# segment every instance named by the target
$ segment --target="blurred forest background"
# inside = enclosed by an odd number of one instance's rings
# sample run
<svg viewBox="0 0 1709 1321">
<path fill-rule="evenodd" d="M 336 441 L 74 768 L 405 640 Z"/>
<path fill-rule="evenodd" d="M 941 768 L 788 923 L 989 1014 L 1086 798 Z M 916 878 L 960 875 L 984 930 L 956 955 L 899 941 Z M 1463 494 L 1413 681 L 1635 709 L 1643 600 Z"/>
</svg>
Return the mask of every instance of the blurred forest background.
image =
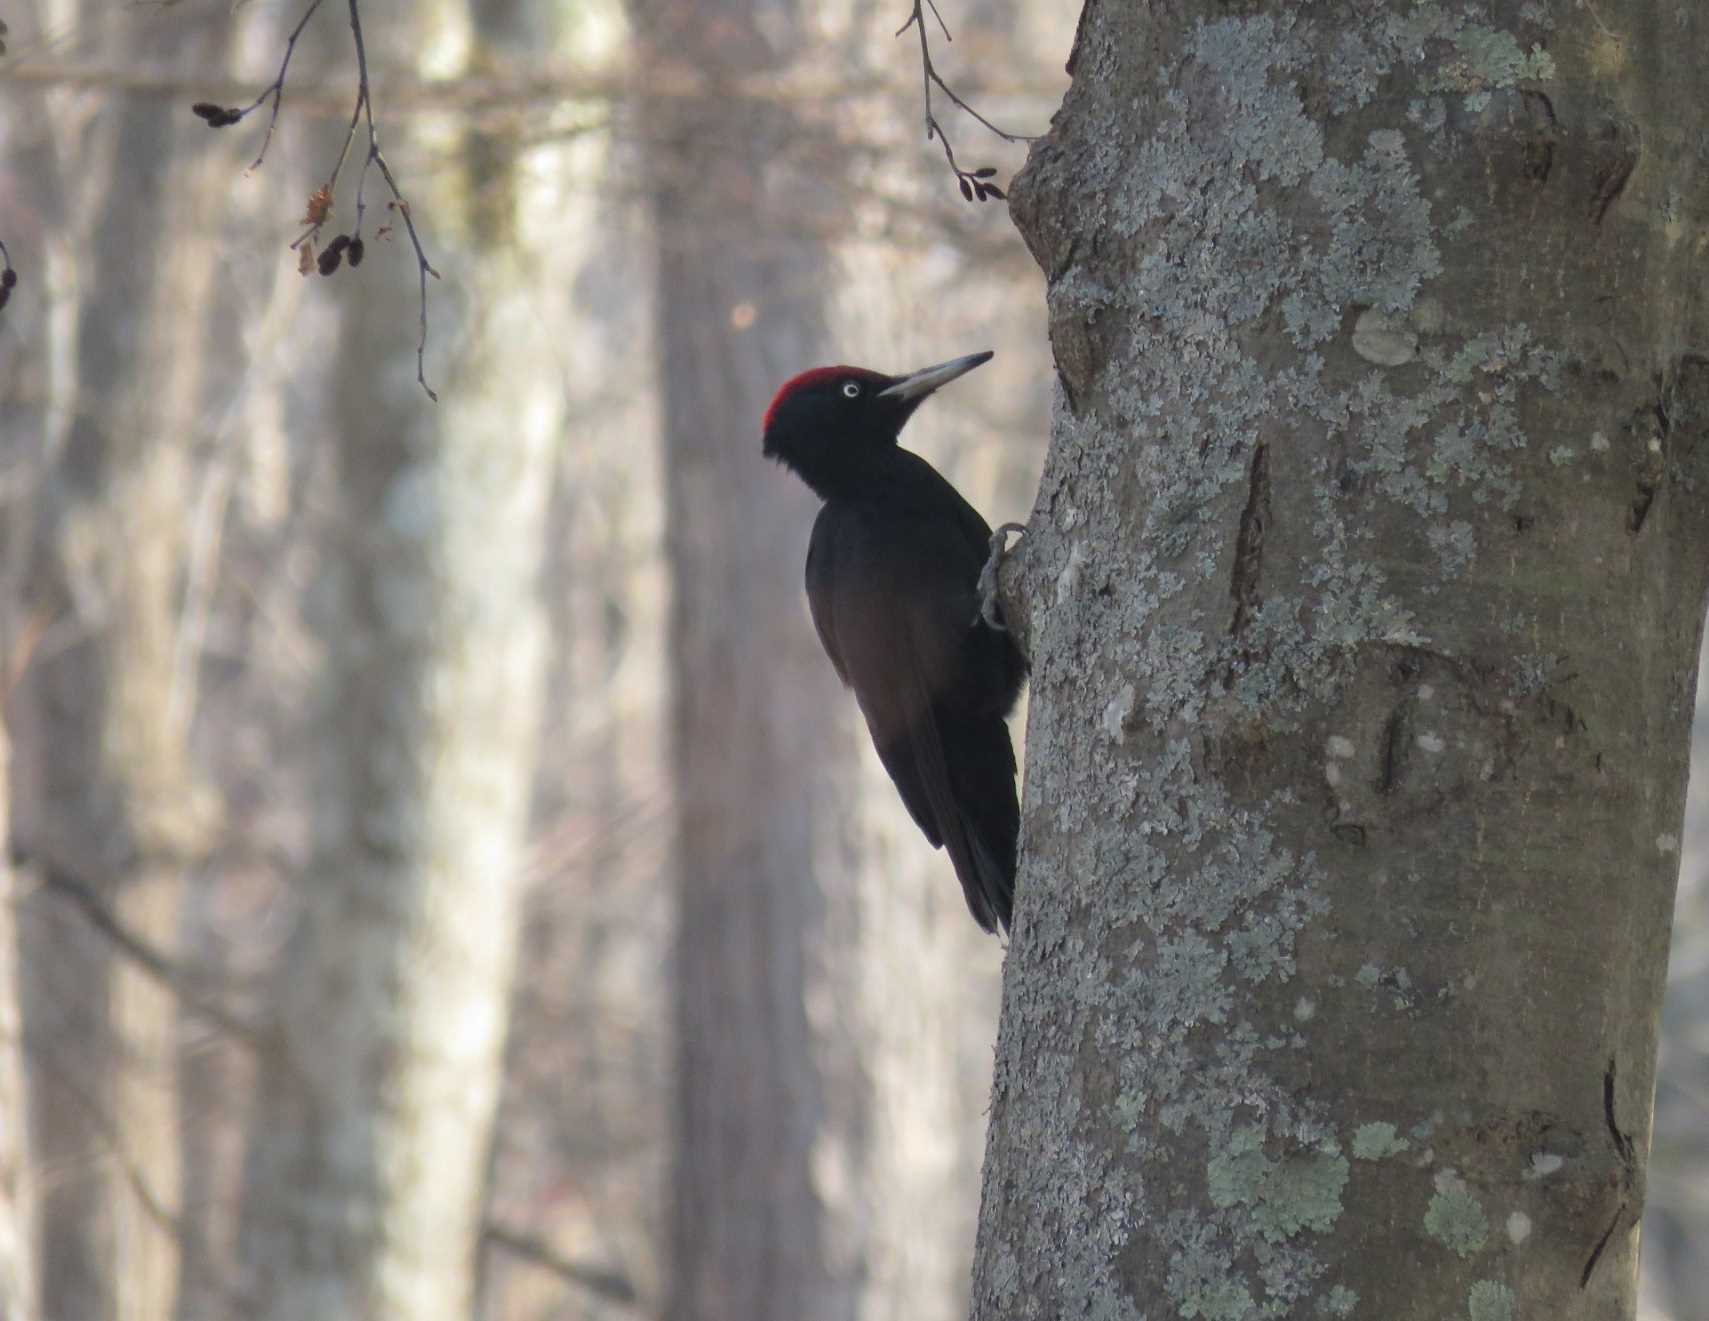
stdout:
<svg viewBox="0 0 1709 1321">
<path fill-rule="evenodd" d="M 0 318 L 0 702 L 0 1044 L 0 1315 L 10 1321 L 255 1317 L 943 1319 L 964 1314 L 1001 950 L 969 921 L 949 868 L 906 819 L 812 635 L 800 586 L 812 497 L 759 456 L 759 417 L 773 388 L 797 369 L 842 360 L 896 372 L 989 346 L 997 360 L 926 408 L 908 435 L 993 521 L 1026 517 L 1048 429 L 1050 369 L 1040 277 L 998 203 L 964 203 L 939 145 L 923 141 L 920 51 L 905 8 L 831 0 L 448 0 L 371 10 L 363 25 L 379 136 L 432 265 L 424 371 L 438 404 L 417 384 L 418 264 L 378 173 L 364 177 L 366 260 L 323 277 L 298 273 L 306 200 L 329 176 L 350 124 L 358 77 L 344 0 L 324 3 L 297 39 L 277 128 L 257 169 L 270 106 L 218 131 L 191 115 L 192 102 L 244 107 L 275 77 L 304 4 L 5 0 L 0 80 L 0 235 L 21 278 Z M 1644 1240 L 1648 1321 L 1709 1317 L 1709 775 L 1695 774 L 1688 817 Z M 929 31 L 939 72 L 999 126 L 1039 133 L 1063 90 L 1075 9 L 1033 0 L 964 0 Z M 988 133 L 937 96 L 961 168 L 1019 169 L 1025 149 Z M 367 135 L 359 130 L 318 245 L 351 227 Z"/>
</svg>

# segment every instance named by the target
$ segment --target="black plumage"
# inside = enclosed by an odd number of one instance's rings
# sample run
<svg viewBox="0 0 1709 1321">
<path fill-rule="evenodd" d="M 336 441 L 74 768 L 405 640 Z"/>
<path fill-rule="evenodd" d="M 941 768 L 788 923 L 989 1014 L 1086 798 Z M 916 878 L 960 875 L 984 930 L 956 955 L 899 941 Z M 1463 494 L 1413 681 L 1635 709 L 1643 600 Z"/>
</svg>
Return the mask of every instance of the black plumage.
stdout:
<svg viewBox="0 0 1709 1321">
<path fill-rule="evenodd" d="M 1012 910 L 1019 819 L 1015 757 L 1005 721 L 1024 684 L 1028 665 L 1009 634 L 982 619 L 978 582 L 992 539 L 989 525 L 929 463 L 898 444 L 900 430 L 920 403 L 940 386 L 990 359 L 988 351 L 900 377 L 842 365 L 802 373 L 781 387 L 764 418 L 764 452 L 795 471 L 825 502 L 813 528 L 806 566 L 806 587 L 814 623 L 835 671 L 854 692 L 879 755 L 911 815 L 933 845 L 947 849 L 974 918 L 985 930 L 1008 929 Z"/>
</svg>

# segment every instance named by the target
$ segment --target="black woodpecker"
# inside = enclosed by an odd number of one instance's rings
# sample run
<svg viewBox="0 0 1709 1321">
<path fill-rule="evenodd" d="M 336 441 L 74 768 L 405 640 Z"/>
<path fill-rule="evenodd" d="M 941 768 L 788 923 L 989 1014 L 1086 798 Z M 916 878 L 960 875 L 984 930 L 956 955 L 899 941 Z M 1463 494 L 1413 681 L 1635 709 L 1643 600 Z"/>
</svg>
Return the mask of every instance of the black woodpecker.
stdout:
<svg viewBox="0 0 1709 1321">
<path fill-rule="evenodd" d="M 988 350 L 898 377 L 846 365 L 816 368 L 792 378 L 780 388 L 763 418 L 763 452 L 791 469 L 825 502 L 812 530 L 806 565 L 806 589 L 817 633 L 840 678 L 856 697 L 877 751 L 910 814 L 934 847 L 946 847 L 973 917 L 984 930 L 1008 929 L 1012 913 L 1019 822 L 1015 757 L 1006 722 L 1025 682 L 1028 664 L 996 611 L 983 611 L 979 582 L 991 548 L 991 529 L 980 515 L 926 460 L 899 446 L 899 433 L 918 406 L 937 389 L 992 358 Z"/>
</svg>

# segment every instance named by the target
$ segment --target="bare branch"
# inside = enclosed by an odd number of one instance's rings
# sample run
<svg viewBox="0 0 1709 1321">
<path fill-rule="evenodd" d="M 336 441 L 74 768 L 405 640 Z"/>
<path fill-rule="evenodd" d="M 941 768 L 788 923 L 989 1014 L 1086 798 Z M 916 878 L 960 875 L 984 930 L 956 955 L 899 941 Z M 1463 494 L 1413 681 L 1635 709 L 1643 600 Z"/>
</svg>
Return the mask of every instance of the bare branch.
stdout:
<svg viewBox="0 0 1709 1321">
<path fill-rule="evenodd" d="M 261 167 L 276 126 L 281 106 L 284 82 L 297 41 L 307 24 L 320 7 L 322 0 L 311 0 L 310 5 L 288 37 L 285 53 L 274 82 L 241 112 L 246 114 L 260 105 L 262 101 L 271 95 L 273 103 L 266 131 L 258 155 L 250 167 L 252 171 Z"/>
<path fill-rule="evenodd" d="M 366 53 L 361 26 L 358 0 L 349 0 L 350 19 L 359 69 L 359 106 L 365 113 L 368 132 L 369 148 L 362 175 L 358 182 L 357 213 L 352 242 L 359 241 L 364 210 L 363 191 L 368 163 L 377 165 L 393 197 L 396 208 L 403 219 L 417 259 L 420 288 L 420 316 L 417 352 L 418 382 L 431 399 L 437 402 L 437 393 L 425 382 L 424 357 L 427 335 L 427 277 L 441 278 L 430 263 L 419 239 L 408 202 L 403 196 L 380 149 L 373 115 Z"/>
<path fill-rule="evenodd" d="M 381 150 L 372 105 L 372 92 L 358 0 L 348 0 L 349 18 L 358 66 L 358 88 L 343 146 L 325 183 L 311 195 L 304 221 L 307 227 L 289 246 L 300 251 L 299 268 L 305 275 L 317 268 L 324 277 L 334 273 L 347 255 L 352 268 L 360 264 L 365 248 L 361 233 L 366 208 L 365 184 L 369 166 L 377 166 L 393 198 L 387 207 L 401 215 L 416 257 L 420 290 L 420 306 L 417 351 L 417 381 L 435 403 L 438 394 L 426 383 L 424 361 L 428 327 L 427 306 L 427 277 L 442 278 L 426 255 L 410 209 Z M 261 148 L 250 170 L 261 166 L 279 116 L 285 80 L 297 41 L 323 0 L 312 0 L 288 38 L 285 53 L 275 80 L 245 107 L 224 107 L 212 102 L 197 102 L 191 109 L 214 129 L 234 125 L 270 98 L 273 104 Z M 367 148 L 357 186 L 355 223 L 350 233 L 336 236 L 316 261 L 312 247 L 333 211 L 337 184 L 359 126 L 366 123 Z"/>
<path fill-rule="evenodd" d="M 612 1302 L 632 1304 L 638 1300 L 637 1292 L 628 1277 L 616 1271 L 579 1264 L 561 1255 L 542 1238 L 489 1218 L 482 1224 L 482 1236 L 485 1241 L 548 1271 L 562 1279 Z"/>
<path fill-rule="evenodd" d="M 895 34 L 898 38 L 912 28 L 918 31 L 921 57 L 925 131 L 928 143 L 935 137 L 941 145 L 964 198 L 969 201 L 1005 198 L 1003 190 L 988 181 L 996 172 L 991 166 L 967 170 L 959 166 L 949 140 L 933 109 L 933 88 L 937 88 L 959 109 L 1003 141 L 1012 143 L 1030 141 L 1029 136 L 1010 133 L 998 127 L 968 103 L 938 74 L 932 61 L 923 9 L 928 7 L 942 30 L 946 41 L 954 40 L 934 0 L 913 0 L 910 16 Z"/>
<path fill-rule="evenodd" d="M 614 106 L 633 93 L 633 75 L 619 66 L 596 70 L 575 70 L 524 63 L 513 65 L 496 64 L 448 78 L 421 78 L 404 69 L 387 70 L 388 115 L 392 118 L 454 112 L 467 116 L 510 115 L 537 122 L 541 111 L 578 101 Z M 767 69 L 715 80 L 699 68 L 675 66 L 648 74 L 647 97 L 666 101 L 699 100 L 711 96 L 822 108 L 885 94 L 891 85 L 883 79 L 855 74 L 830 82 L 790 69 Z M 179 100 L 205 97 L 228 102 L 249 95 L 252 85 L 203 75 L 185 77 L 168 70 L 99 64 L 35 62 L 6 68 L 7 90 L 81 88 Z M 293 85 L 293 114 L 343 120 L 349 115 L 343 87 L 314 80 Z M 1054 84 L 1020 75 L 997 79 L 985 73 L 980 80 L 980 94 L 1022 97 L 1049 104 L 1059 96 Z"/>
<path fill-rule="evenodd" d="M 147 1173 L 127 1149 L 122 1128 L 101 1099 L 60 1061 L 57 1043 L 43 1040 L 26 1032 L 23 1044 L 32 1064 L 51 1080 L 57 1096 L 62 1095 L 84 1114 L 97 1140 L 146 1217 L 163 1233 L 182 1242 L 185 1234 L 184 1214 L 170 1206 L 151 1184 Z M 211 1272 L 205 1282 L 213 1293 L 229 1305 L 228 1316 L 255 1315 L 255 1300 L 234 1284 L 223 1272 Z"/>
<path fill-rule="evenodd" d="M 26 856 L 21 864 L 29 868 L 40 887 L 71 902 L 94 929 L 110 941 L 119 952 L 178 998 L 188 1012 L 195 1014 L 242 1041 L 253 1044 L 259 1034 L 255 1026 L 194 986 L 194 979 L 177 962 L 144 937 L 130 930 L 115 914 L 93 886 L 71 872 L 59 859 Z"/>
<path fill-rule="evenodd" d="M 120 1127 L 106 1109 L 72 1073 L 61 1065 L 48 1045 L 26 1034 L 25 1047 L 35 1065 L 51 1076 L 57 1088 L 85 1114 L 122 1179 L 149 1220 L 167 1235 L 178 1239 L 182 1234 L 181 1217 L 151 1186 L 145 1173 L 126 1149 Z"/>
</svg>

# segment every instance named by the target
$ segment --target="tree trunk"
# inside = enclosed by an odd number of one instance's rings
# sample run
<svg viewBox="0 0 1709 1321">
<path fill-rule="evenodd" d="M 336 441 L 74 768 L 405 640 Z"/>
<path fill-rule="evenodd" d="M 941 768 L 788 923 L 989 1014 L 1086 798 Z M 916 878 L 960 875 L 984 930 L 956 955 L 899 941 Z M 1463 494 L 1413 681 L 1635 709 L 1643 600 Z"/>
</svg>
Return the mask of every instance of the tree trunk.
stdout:
<svg viewBox="0 0 1709 1321">
<path fill-rule="evenodd" d="M 543 666 L 538 574 L 550 452 L 559 434 L 550 339 L 536 334 L 530 307 L 536 251 L 516 235 L 513 165 L 472 139 L 440 188 L 394 164 L 438 264 L 457 271 L 462 300 L 433 285 L 432 327 L 438 351 L 428 359 L 442 402 L 431 404 L 415 380 L 416 287 L 408 239 L 371 243 L 367 263 L 336 276 L 347 302 L 335 382 L 339 436 L 336 524 L 328 538 L 342 558 L 327 574 L 320 611 L 332 676 L 318 718 L 323 749 L 314 866 L 300 882 L 302 913 L 278 967 L 272 1026 L 252 1126 L 241 1249 L 254 1315 L 462 1321 L 471 1313 L 490 1136 L 502 1065 Z M 406 50 L 421 32 L 369 32 L 369 49 Z M 428 16 L 446 41 L 468 18 L 455 8 Z"/>
<path fill-rule="evenodd" d="M 673 605 L 674 760 L 679 807 L 675 1176 L 670 1244 L 672 1318 L 947 1318 L 965 1313 L 972 1187 L 987 1075 L 995 946 L 968 918 L 946 857 L 927 846 L 880 767 L 851 695 L 839 691 L 804 609 L 803 566 L 814 501 L 758 455 L 760 419 L 773 392 L 793 373 L 824 362 L 861 361 L 898 372 L 980 346 L 1007 309 L 993 289 L 968 290 L 944 276 L 946 247 L 970 241 L 918 199 L 939 186 L 961 204 L 939 155 L 917 149 L 918 119 L 849 129 L 844 110 L 806 107 L 784 93 L 774 102 L 720 98 L 646 106 L 659 263 L 658 304 Z M 861 8 L 781 12 L 742 3 L 633 5 L 634 25 L 655 67 L 692 50 L 704 76 L 756 85 L 762 72 L 862 86 L 858 62 L 894 69 L 894 28 Z M 934 241 L 917 254 L 904 239 L 922 219 Z M 957 348 L 941 337 L 979 323 L 981 338 Z M 926 436 L 957 406 L 947 402 L 915 426 Z M 894 104 L 918 108 L 913 75 Z M 875 26 L 883 26 L 883 60 L 871 59 Z"/>
<path fill-rule="evenodd" d="M 975 1282 L 975 1317 L 1065 1316 L 1606 1318 L 1631 1316 L 1655 1054 L 1709 545 L 1709 366 L 1700 261 L 1709 188 L 1700 149 L 1709 113 L 1696 91 L 1709 25 L 1699 9 L 1638 3 L 1235 6 L 1182 3 L 1088 7 L 1075 47 L 1071 94 L 1013 190 L 1015 217 L 1046 274 L 1059 390 L 1050 456 L 1014 585 L 1034 667 L 1018 924 L 1008 963 Z"/>
<path fill-rule="evenodd" d="M 10 743 L 4 724 L 0 722 L 0 1321 L 34 1321 L 38 1314 L 36 1296 L 35 1181 L 30 1158 L 27 1093 L 25 1084 L 16 910 L 18 893 L 17 876 L 11 862 L 11 840 L 9 831 Z M 0 626 L 0 637 L 9 636 L 10 630 Z M 0 678 L 0 691 L 6 686 L 6 678 Z M 0 603 L 0 617 L 8 612 Z"/>
<path fill-rule="evenodd" d="M 777 197 L 764 177 L 767 157 L 791 139 L 787 113 L 749 103 L 709 101 L 660 109 L 671 137 L 654 186 L 669 561 L 674 585 L 668 645 L 673 674 L 673 769 L 678 803 L 674 1172 L 670 1231 L 670 1321 L 770 1321 L 852 1316 L 853 1280 L 829 1261 L 826 1189 L 813 1167 L 816 1146 L 846 1174 L 861 1158 L 840 1144 L 859 1130 L 865 1080 L 850 1077 L 848 1091 L 828 1092 L 817 1057 L 816 1031 L 842 1036 L 836 1023 L 809 1021 L 808 997 L 827 943 L 858 940 L 858 933 L 831 925 L 815 846 L 820 814 L 837 788 L 827 764 L 839 754 L 834 685 L 802 615 L 801 566 L 811 514 L 811 498 L 759 458 L 758 422 L 774 384 L 823 354 L 827 261 L 820 244 L 766 235 L 741 243 L 727 229 L 731 196 Z M 763 50 L 744 4 L 683 12 L 695 25 L 727 19 Z M 725 149 L 707 176 L 695 158 L 712 144 L 748 143 L 741 157 Z M 831 1128 L 833 1106 L 847 1126 Z"/>
<path fill-rule="evenodd" d="M 1709 1014 L 1709 819 L 1709 655 L 1700 656 L 1691 764 L 1669 963 L 1669 984 L 1659 1022 L 1660 1047 L 1648 1197 L 1640 1233 L 1643 1250 L 1639 1315 L 1689 1321 L 1709 1294 L 1709 1263 L 1701 1250 L 1705 1207 L 1701 1191 L 1709 1186 L 1709 1106 L 1709 1055 L 1701 1047 L 1700 1026 Z"/>
<path fill-rule="evenodd" d="M 34 556 L 22 581 L 30 623 L 8 637 L 8 663 L 29 662 L 18 693 L 17 834 L 20 849 L 47 884 L 26 911 L 21 963 L 26 986 L 25 1026 L 38 1061 L 32 1074 L 37 1159 L 79 1172 L 43 1189 L 40 1283 L 45 1314 L 161 1321 L 172 1314 L 179 1286 L 179 1025 L 176 999 L 93 931 L 53 891 L 64 881 L 110 909 L 127 930 L 168 955 L 175 949 L 183 875 L 205 851 L 211 818 L 191 764 L 187 736 L 196 693 L 196 664 L 181 651 L 179 625 L 193 441 L 211 349 L 204 317 L 217 267 L 181 236 L 235 167 L 223 151 L 186 153 L 179 140 L 195 130 L 157 99 L 138 98 L 93 121 L 50 101 L 37 177 L 64 219 L 48 226 L 43 276 L 76 293 L 51 314 L 38 378 L 48 383 L 38 431 L 40 487 L 9 513 L 12 553 Z M 103 10 L 98 47 L 114 56 L 202 65 L 222 46 L 225 28 L 217 22 L 110 21 Z"/>
<path fill-rule="evenodd" d="M 864 932 L 854 923 L 856 842 L 848 828 L 858 790 L 834 677 L 805 618 L 801 572 L 814 503 L 804 488 L 760 457 L 758 424 L 773 390 L 791 374 L 824 359 L 832 267 L 828 243 L 808 236 L 807 126 L 788 108 L 745 97 L 645 103 L 658 260 L 657 306 L 668 556 L 674 592 L 666 642 L 672 670 L 672 759 L 677 808 L 676 1055 L 668 1317 L 673 1321 L 853 1321 L 864 1263 L 864 1208 L 859 1202 L 870 1087 L 857 1031 L 838 1008 Z M 803 34 L 798 11 L 765 14 L 749 0 L 634 6 L 648 61 L 661 68 L 689 54 L 714 80 L 786 67 Z"/>
</svg>

